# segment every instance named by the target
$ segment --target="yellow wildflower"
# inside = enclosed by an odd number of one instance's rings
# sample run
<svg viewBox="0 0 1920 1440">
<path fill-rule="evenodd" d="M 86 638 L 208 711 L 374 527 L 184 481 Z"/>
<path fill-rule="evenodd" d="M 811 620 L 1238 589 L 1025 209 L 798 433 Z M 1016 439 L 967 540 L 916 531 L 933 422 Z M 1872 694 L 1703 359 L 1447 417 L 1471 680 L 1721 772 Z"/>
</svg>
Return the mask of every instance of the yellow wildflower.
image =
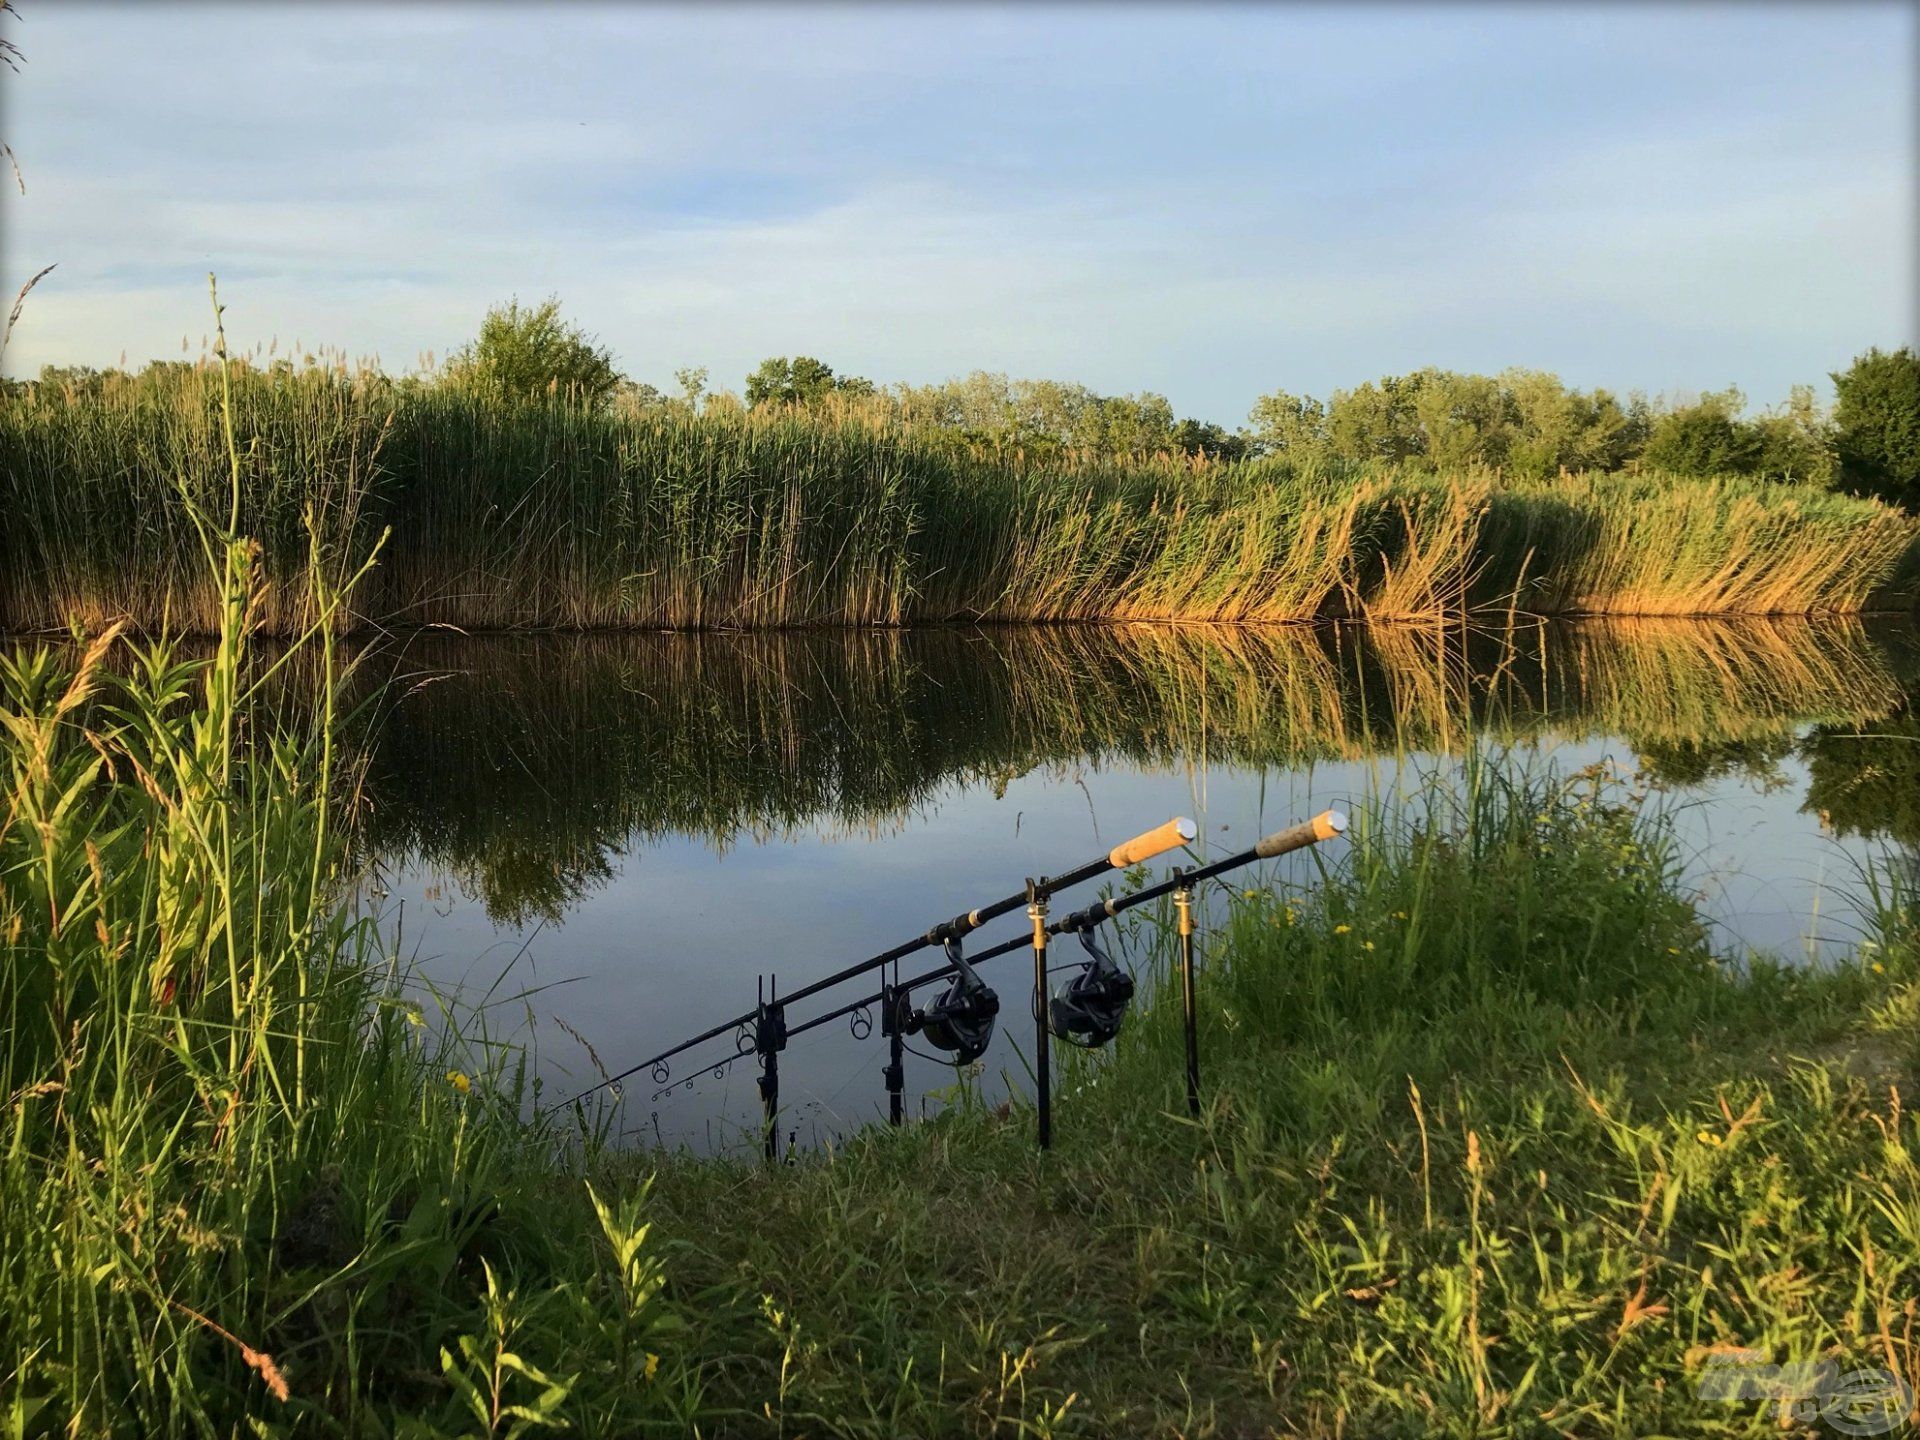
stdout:
<svg viewBox="0 0 1920 1440">
<path fill-rule="evenodd" d="M 1724 1145 L 1724 1138 L 1709 1130 L 1703 1129 L 1697 1132 L 1696 1139 L 1701 1143 L 1716 1147 Z"/>
<path fill-rule="evenodd" d="M 1343 923 L 1335 926 L 1333 933 L 1337 936 L 1347 934 L 1351 932 L 1351 926 Z"/>
<path fill-rule="evenodd" d="M 660 1363 L 660 1356 L 653 1352 L 646 1352 L 644 1376 L 646 1381 L 651 1382 L 655 1379 Z"/>
<path fill-rule="evenodd" d="M 1367 951 L 1371 951 L 1375 950 L 1375 942 L 1369 940 L 1362 942 L 1362 948 Z"/>
<path fill-rule="evenodd" d="M 460 1070 L 449 1070 L 446 1074 L 446 1080 L 455 1090 L 464 1095 L 471 1092 L 472 1084 L 470 1078 Z"/>
<path fill-rule="evenodd" d="M 1872 962 L 1871 967 L 1872 971 L 1877 974 L 1884 974 L 1884 965 L 1879 962 Z"/>
</svg>

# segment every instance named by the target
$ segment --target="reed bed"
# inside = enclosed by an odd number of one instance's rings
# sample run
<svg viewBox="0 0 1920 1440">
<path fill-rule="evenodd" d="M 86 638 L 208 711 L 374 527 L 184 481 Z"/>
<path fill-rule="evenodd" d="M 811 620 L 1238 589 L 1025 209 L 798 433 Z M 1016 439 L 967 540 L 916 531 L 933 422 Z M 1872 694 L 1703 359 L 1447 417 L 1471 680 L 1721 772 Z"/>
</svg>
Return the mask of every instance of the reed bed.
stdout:
<svg viewBox="0 0 1920 1440">
<path fill-rule="evenodd" d="M 444 385 L 315 367 L 233 375 L 243 474 L 241 530 L 262 544 L 260 625 L 281 634 L 301 628 L 313 576 L 332 584 L 389 529 L 394 542 L 343 626 L 453 626 L 465 629 L 870 626 L 934 620 L 1290 622 L 1329 618 L 1430 619 L 1471 610 L 1657 615 L 1834 613 L 1911 603 L 1917 522 L 1891 507 L 1799 486 L 1604 474 L 1518 482 L 1488 472 L 1438 476 L 1413 470 L 1297 468 L 1279 461 L 1219 464 L 1163 456 L 1127 462 L 970 448 L 945 435 L 848 412 L 593 412 L 560 398 L 507 405 Z M 35 384 L 0 410 L 0 628 L 48 630 L 125 620 L 146 629 L 217 630 L 216 605 L 185 505 L 220 491 L 223 463 L 212 368 L 178 365 L 69 388 Z"/>
</svg>

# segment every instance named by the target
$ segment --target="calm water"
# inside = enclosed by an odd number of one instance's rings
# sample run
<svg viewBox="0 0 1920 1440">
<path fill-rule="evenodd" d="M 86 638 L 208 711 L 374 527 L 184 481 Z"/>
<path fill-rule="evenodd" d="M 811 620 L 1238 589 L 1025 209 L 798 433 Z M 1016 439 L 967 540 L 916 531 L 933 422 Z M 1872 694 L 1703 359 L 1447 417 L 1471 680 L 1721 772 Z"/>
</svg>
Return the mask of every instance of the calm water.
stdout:
<svg viewBox="0 0 1920 1440">
<path fill-rule="evenodd" d="M 485 1005 L 494 1032 L 533 1040 L 549 1100 L 597 1079 L 592 1057 L 617 1070 L 752 1005 L 758 976 L 776 974 L 784 990 L 921 932 L 933 921 L 1017 890 L 1027 873 L 1058 872 L 1175 813 L 1201 822 L 1201 851 L 1220 855 L 1314 811 L 1413 784 L 1477 741 L 1568 770 L 1604 759 L 1649 776 L 1675 813 L 1706 910 L 1728 944 L 1802 957 L 1849 943 L 1856 867 L 1878 853 L 1920 854 L 1920 633 L 1905 624 L 1610 622 L 1480 629 L 1223 631 L 1150 627 L 622 637 L 417 638 L 384 655 L 375 673 L 398 680 L 379 719 L 367 794 L 368 899 L 432 985 Z M 884 1044 L 840 1023 L 799 1038 L 782 1059 L 786 1128 L 804 1145 L 871 1121 L 880 1111 Z M 738 1144 L 757 1107 L 751 1064 L 707 1072 L 731 1047 L 724 1038 L 674 1066 L 668 1095 L 643 1073 L 624 1087 L 622 1125 L 647 1143 Z M 990 966 L 1008 1021 L 1026 1014 L 1024 959 L 1013 955 Z M 984 1061 L 986 1086 L 1022 1072 L 1012 1022 Z M 909 1057 L 909 1106 L 951 1081 L 949 1069 Z M 1017 934 L 1023 921 L 1006 917 L 971 949 Z"/>
</svg>

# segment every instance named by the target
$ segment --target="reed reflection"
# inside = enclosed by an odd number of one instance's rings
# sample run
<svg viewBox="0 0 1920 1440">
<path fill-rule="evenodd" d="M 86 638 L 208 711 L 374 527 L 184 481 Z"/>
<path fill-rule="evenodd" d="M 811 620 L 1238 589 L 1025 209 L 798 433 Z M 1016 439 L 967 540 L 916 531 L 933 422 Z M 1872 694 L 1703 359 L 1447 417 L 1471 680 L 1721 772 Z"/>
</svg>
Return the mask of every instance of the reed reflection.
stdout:
<svg viewBox="0 0 1920 1440">
<path fill-rule="evenodd" d="M 560 917 L 584 894 L 609 880 L 621 856 L 661 835 L 694 835 L 719 848 L 811 829 L 873 835 L 902 824 L 950 784 L 995 785 L 1039 767 L 1211 763 L 1289 769 L 1327 760 L 1453 753 L 1473 739 L 1625 737 L 1657 778 L 1688 785 L 1741 768 L 1760 776 L 1802 750 L 1815 776 L 1809 802 L 1845 833 L 1915 835 L 1920 753 L 1903 684 L 1914 672 L 1911 638 L 1856 623 L 1616 621 L 1435 628 L 1130 626 L 471 637 L 429 632 L 369 653 L 360 673 L 374 691 L 361 840 L 381 860 L 447 872 L 501 923 Z"/>
</svg>

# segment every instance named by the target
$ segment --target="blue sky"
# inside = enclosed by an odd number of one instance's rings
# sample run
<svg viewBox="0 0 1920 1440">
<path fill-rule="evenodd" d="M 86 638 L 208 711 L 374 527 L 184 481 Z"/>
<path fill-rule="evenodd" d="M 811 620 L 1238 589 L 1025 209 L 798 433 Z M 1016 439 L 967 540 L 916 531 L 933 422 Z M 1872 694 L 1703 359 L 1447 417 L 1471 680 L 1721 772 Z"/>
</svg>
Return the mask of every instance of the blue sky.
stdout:
<svg viewBox="0 0 1920 1440">
<path fill-rule="evenodd" d="M 1868 347 L 1914 342 L 1914 7 L 1903 5 L 1598 6 L 919 6 L 113 6 L 17 0 L 24 72 L 0 76 L 5 128 L 27 182 L 0 200 L 0 287 L 59 261 L 31 299 L 5 359 L 8 372 L 197 352 L 207 326 L 205 272 L 218 270 L 236 342 L 331 343 L 401 370 L 470 336 L 490 301 L 556 292 L 634 376 L 667 386 L 675 366 L 703 365 L 731 389 L 762 356 L 805 352 L 877 380 L 927 381 L 980 368 L 1167 393 L 1178 410 L 1234 424 L 1272 388 L 1318 393 L 1415 366 L 1554 368 L 1573 383 L 1662 392 L 1736 384 L 1764 404 Z"/>
</svg>

